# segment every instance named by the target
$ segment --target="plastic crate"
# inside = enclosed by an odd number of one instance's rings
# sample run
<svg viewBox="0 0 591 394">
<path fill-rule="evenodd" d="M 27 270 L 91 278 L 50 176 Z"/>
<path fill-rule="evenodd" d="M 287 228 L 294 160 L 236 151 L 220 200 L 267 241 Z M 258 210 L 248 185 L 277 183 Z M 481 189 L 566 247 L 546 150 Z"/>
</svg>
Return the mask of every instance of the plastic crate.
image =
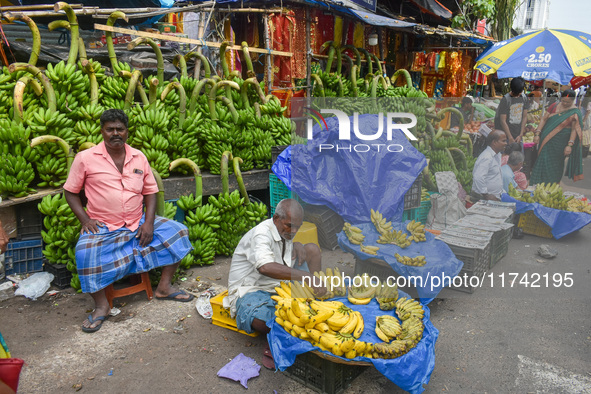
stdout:
<svg viewBox="0 0 591 394">
<path fill-rule="evenodd" d="M 19 274 L 23 274 L 43 271 L 42 237 L 35 239 L 25 240 L 21 241 L 11 240 L 8 244 L 5 261 L 6 275 Z"/>
<path fill-rule="evenodd" d="M 288 198 L 292 198 L 293 194 L 281 180 L 274 174 L 269 174 L 270 201 L 270 213 L 272 217 L 278 204 L 282 200 Z"/>
<path fill-rule="evenodd" d="M 213 309 L 212 322 L 215 325 L 225 328 L 253 337 L 259 336 L 259 332 L 255 332 L 251 334 L 245 332 L 245 331 L 237 329 L 237 327 L 235 319 L 231 317 L 230 310 L 223 307 L 223 300 L 228 294 L 227 290 L 222 293 L 210 299 L 210 303 Z"/>
<path fill-rule="evenodd" d="M 318 240 L 321 247 L 326 249 L 333 250 L 338 247 L 338 243 L 337 234 L 343 229 L 344 221 L 340 215 L 324 205 L 306 205 L 304 208 L 304 220 L 316 225 L 318 234 Z"/>
<path fill-rule="evenodd" d="M 423 174 L 422 176 L 422 172 L 416 179 L 409 190 L 407 192 L 404 197 L 404 210 L 420 207 L 421 203 L 421 198 L 422 180 Z"/>
<path fill-rule="evenodd" d="M 463 277 L 465 273 L 469 277 L 473 276 L 477 276 L 480 278 L 484 275 L 485 271 L 489 268 L 491 259 L 491 243 L 488 243 L 484 249 L 480 249 L 461 247 L 456 245 L 448 244 L 449 247 L 457 258 L 464 263 L 464 265 L 458 276 Z M 471 293 L 474 293 L 475 288 L 471 286 L 468 280 L 464 287 L 451 286 L 450 289 Z"/>
<path fill-rule="evenodd" d="M 361 275 L 365 273 L 370 276 L 375 276 L 381 279 L 385 279 L 390 276 L 398 276 L 397 272 L 385 261 L 377 258 L 371 258 L 363 260 L 356 257 L 354 275 Z"/>
<path fill-rule="evenodd" d="M 420 221 L 419 219 L 420 215 L 421 207 L 416 207 L 418 208 L 404 209 L 403 214 L 402 221 L 413 220 Z"/>
<path fill-rule="evenodd" d="M 491 245 L 491 256 L 489 268 L 491 268 L 507 254 L 508 250 L 509 243 L 513 232 L 513 227 L 508 229 L 495 232 L 492 238 Z"/>
<path fill-rule="evenodd" d="M 40 237 L 43 226 L 43 215 L 38 209 L 37 202 L 28 202 L 20 205 L 16 210 L 17 238 L 19 240 L 26 240 Z"/>
<path fill-rule="evenodd" d="M 523 233 L 537 236 L 545 238 L 553 238 L 551 227 L 546 224 L 540 219 L 535 215 L 533 211 L 528 211 L 520 215 L 518 227 L 522 229 Z"/>
<path fill-rule="evenodd" d="M 271 163 L 274 164 L 278 157 L 289 145 L 281 145 L 279 146 L 273 146 L 271 147 L 272 159 Z"/>
<path fill-rule="evenodd" d="M 54 275 L 54 279 L 51 283 L 57 287 L 61 289 L 65 288 L 70 286 L 70 284 L 72 277 L 72 273 L 68 270 L 66 265 L 60 264 L 52 264 L 46 261 L 45 260 L 44 266 L 44 270 Z"/>
<path fill-rule="evenodd" d="M 178 207 L 177 203 L 178 199 L 170 199 L 172 200 L 167 200 L 164 202 L 171 203 L 177 208 L 177 209 L 176 213 L 173 219 L 178 222 L 181 223 L 183 223 L 185 219 L 185 212 L 181 209 Z"/>
<path fill-rule="evenodd" d="M 295 363 L 289 367 L 284 371 L 289 377 L 314 390 L 321 393 L 334 394 L 342 393 L 345 389 L 349 387 L 353 380 L 366 370 L 367 366 L 356 365 L 337 363 L 321 357 L 311 352 L 296 355 Z"/>
</svg>

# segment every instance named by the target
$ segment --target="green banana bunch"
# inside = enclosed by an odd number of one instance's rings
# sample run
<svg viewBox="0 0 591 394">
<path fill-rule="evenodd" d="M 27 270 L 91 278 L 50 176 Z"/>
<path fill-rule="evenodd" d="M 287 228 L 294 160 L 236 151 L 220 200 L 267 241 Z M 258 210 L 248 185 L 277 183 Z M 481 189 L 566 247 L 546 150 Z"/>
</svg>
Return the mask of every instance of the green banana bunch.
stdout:
<svg viewBox="0 0 591 394">
<path fill-rule="evenodd" d="M 102 135 L 100 131 L 100 117 L 105 110 L 100 104 L 89 104 L 78 109 L 78 120 L 74 126 L 75 136 L 75 140 L 78 146 L 79 146 L 86 142 L 97 144 L 102 141 Z"/>
<path fill-rule="evenodd" d="M 80 234 L 81 225 L 66 201 L 62 194 L 56 194 L 52 196 L 50 195 L 44 197 L 38 205 L 38 209 L 44 216 L 43 222 L 45 230 L 40 231 L 44 242 L 43 254 L 48 261 L 54 264 L 63 264 L 67 265 L 69 271 L 76 273 L 75 248 L 77 242 Z"/>
<path fill-rule="evenodd" d="M 76 118 L 78 108 L 88 104 L 90 99 L 90 81 L 88 76 L 82 71 L 82 67 L 75 64 L 67 64 L 64 60 L 54 65 L 49 62 L 45 71 L 45 75 L 50 79 L 55 92 L 57 110 L 69 117 Z M 46 108 L 47 102 L 44 96 L 41 100 Z"/>
<path fill-rule="evenodd" d="M 73 289 L 77 290 L 77 292 L 81 292 L 81 286 L 79 277 L 77 273 L 73 273 L 70 285 Z"/>
<path fill-rule="evenodd" d="M 175 204 L 171 202 L 166 202 L 165 204 L 165 208 L 164 217 L 168 218 L 169 219 L 174 220 L 175 216 L 177 212 L 177 206 L 173 205 Z"/>
<path fill-rule="evenodd" d="M 129 86 L 129 80 L 121 77 L 116 72 L 115 76 L 105 77 L 100 87 L 101 97 L 99 102 L 104 108 L 124 109 L 125 105 L 125 98 L 127 90 Z M 130 67 L 128 71 L 131 71 Z"/>
<path fill-rule="evenodd" d="M 221 193 L 218 197 L 210 196 L 208 202 L 219 210 L 220 223 L 220 227 L 218 231 L 218 245 L 215 251 L 221 255 L 231 255 L 238 244 L 242 236 L 248 229 L 248 223 L 245 219 L 246 209 L 244 205 L 244 198 L 240 196 L 240 192 L 236 190 L 231 193 Z"/>
<path fill-rule="evenodd" d="M 0 195 L 5 197 L 8 196 L 23 197 L 30 193 L 36 192 L 29 186 L 35 177 L 33 165 L 39 158 L 37 150 L 30 147 L 29 140 L 31 130 L 27 128 L 21 123 L 0 118 Z"/>
</svg>

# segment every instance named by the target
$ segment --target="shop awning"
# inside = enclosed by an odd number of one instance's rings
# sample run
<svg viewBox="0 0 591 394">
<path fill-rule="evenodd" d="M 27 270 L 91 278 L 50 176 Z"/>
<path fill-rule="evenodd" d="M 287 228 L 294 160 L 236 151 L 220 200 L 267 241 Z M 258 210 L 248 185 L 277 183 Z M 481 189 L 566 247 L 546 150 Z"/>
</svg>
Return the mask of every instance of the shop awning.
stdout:
<svg viewBox="0 0 591 394">
<path fill-rule="evenodd" d="M 442 18 L 449 19 L 453 16 L 452 12 L 446 7 L 437 0 L 411 0 L 411 2 L 418 6 L 422 11 Z"/>
<path fill-rule="evenodd" d="M 395 28 L 404 28 L 416 26 L 417 24 L 396 19 L 382 16 L 369 12 L 360 10 L 350 9 L 351 12 L 358 18 L 365 23 L 375 26 L 381 26 Z"/>
</svg>

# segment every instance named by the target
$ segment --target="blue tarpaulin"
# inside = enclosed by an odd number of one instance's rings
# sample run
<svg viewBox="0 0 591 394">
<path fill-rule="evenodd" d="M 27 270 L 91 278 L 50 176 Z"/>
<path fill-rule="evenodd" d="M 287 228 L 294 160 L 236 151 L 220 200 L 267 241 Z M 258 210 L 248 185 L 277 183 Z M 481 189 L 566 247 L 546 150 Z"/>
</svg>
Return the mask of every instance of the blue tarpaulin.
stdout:
<svg viewBox="0 0 591 394">
<path fill-rule="evenodd" d="M 306 204 L 325 205 L 340 215 L 345 220 L 353 223 L 368 222 L 371 209 L 380 211 L 386 218 L 401 222 L 403 211 L 404 196 L 426 165 L 425 156 L 414 148 L 402 131 L 393 130 L 391 140 L 387 140 L 385 131 L 379 139 L 369 141 L 362 139 L 352 132 L 349 140 L 339 140 L 338 123 L 336 116 L 326 119 L 329 132 L 316 125 L 313 130 L 313 138 L 305 145 L 293 145 L 291 151 L 291 188 Z M 378 129 L 378 115 L 359 115 L 359 124 L 363 126 L 363 135 L 374 135 Z M 395 151 L 397 146 L 402 147 L 402 152 L 388 151 L 388 147 Z M 325 149 L 331 145 L 333 149 Z M 351 131 L 353 126 L 351 117 Z"/>
<path fill-rule="evenodd" d="M 533 210 L 534 214 L 552 229 L 552 234 L 554 238 L 559 239 L 573 232 L 577 231 L 591 223 L 591 215 L 583 212 L 572 212 L 546 207 L 538 203 L 528 203 L 517 200 L 505 193 L 501 197 L 502 202 L 512 202 L 516 203 L 516 214 L 520 214 Z"/>
<path fill-rule="evenodd" d="M 444 284 L 449 286 L 448 278 L 453 279 L 461 270 L 464 263 L 457 259 L 452 251 L 444 242 L 435 239 L 434 235 L 426 233 L 427 241 L 417 243 L 413 241 L 409 247 L 403 249 L 395 245 L 376 243 L 379 236 L 372 223 L 356 223 L 357 227 L 361 228 L 365 236 L 364 245 L 378 245 L 377 256 L 361 252 L 360 246 L 350 243 L 343 231 L 337 235 L 339 244 L 342 249 L 355 255 L 360 259 L 377 258 L 385 261 L 401 276 L 408 278 L 421 278 L 414 281 L 421 303 L 426 304 L 432 301 L 443 288 Z M 427 263 L 421 267 L 410 266 L 399 263 L 395 257 L 396 253 L 404 256 L 415 257 L 421 255 L 425 256 Z M 393 224 L 394 231 L 405 230 L 406 224 Z M 379 278 L 385 281 L 386 278 Z"/>
<path fill-rule="evenodd" d="M 430 320 L 430 311 L 428 307 L 423 306 L 425 313 L 423 320 L 424 330 L 422 339 L 415 347 L 403 356 L 393 359 L 372 359 L 361 357 L 354 358 L 355 361 L 367 361 L 372 363 L 377 370 L 402 389 L 414 394 L 418 394 L 424 391 L 423 385 L 428 383 L 435 364 L 435 343 L 439 333 Z M 294 363 L 297 355 L 313 350 L 322 351 L 308 342 L 292 336 L 282 327 L 273 320 L 266 323 L 271 329 L 267 337 L 273 356 L 276 367 L 283 371 Z M 345 298 L 334 298 L 350 308 L 359 311 L 363 315 L 365 326 L 364 330 L 359 340 L 372 343 L 382 343 L 375 333 L 376 317 L 387 314 L 395 316 L 395 311 L 381 311 L 377 302 L 374 298 L 368 305 L 353 305 Z M 400 298 L 408 296 L 400 291 Z M 331 352 L 324 352 L 335 357 Z"/>
</svg>

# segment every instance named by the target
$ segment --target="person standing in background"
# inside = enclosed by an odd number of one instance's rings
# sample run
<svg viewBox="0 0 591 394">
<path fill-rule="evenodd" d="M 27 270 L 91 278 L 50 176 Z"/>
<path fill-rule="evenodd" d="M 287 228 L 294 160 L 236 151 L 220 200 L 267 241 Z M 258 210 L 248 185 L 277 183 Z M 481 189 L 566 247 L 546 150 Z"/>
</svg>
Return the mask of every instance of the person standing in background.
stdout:
<svg viewBox="0 0 591 394">
<path fill-rule="evenodd" d="M 501 100 L 498 107 L 495 118 L 495 129 L 504 131 L 506 135 L 508 145 L 517 144 L 521 147 L 521 140 L 525 130 L 525 126 L 527 122 L 527 115 L 529 107 L 529 99 L 523 94 L 525 83 L 524 78 L 519 77 L 511 79 L 511 92 L 507 93 Z M 511 150 L 517 150 L 512 145 Z"/>
</svg>

